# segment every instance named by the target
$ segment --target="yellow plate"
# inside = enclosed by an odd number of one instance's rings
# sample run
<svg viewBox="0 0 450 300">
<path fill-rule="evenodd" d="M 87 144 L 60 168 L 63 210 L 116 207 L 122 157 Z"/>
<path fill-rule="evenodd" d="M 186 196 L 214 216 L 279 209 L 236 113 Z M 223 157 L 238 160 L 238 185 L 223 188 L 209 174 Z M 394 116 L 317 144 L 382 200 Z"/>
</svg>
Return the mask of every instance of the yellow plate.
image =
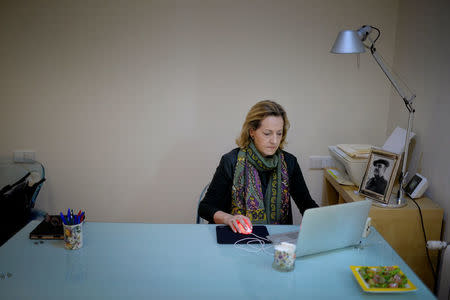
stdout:
<svg viewBox="0 0 450 300">
<path fill-rule="evenodd" d="M 416 291 L 417 289 L 408 278 L 408 282 L 404 288 L 370 288 L 369 286 L 359 273 L 359 269 L 363 266 L 350 266 L 351 269 L 357 281 L 361 287 L 365 292 L 376 293 L 402 293 L 407 292 Z M 376 268 L 379 266 L 367 266 L 370 268 Z M 391 266 L 394 268 L 399 269 L 399 267 L 397 266 Z M 400 269 L 400 274 L 404 274 L 403 273 Z"/>
</svg>

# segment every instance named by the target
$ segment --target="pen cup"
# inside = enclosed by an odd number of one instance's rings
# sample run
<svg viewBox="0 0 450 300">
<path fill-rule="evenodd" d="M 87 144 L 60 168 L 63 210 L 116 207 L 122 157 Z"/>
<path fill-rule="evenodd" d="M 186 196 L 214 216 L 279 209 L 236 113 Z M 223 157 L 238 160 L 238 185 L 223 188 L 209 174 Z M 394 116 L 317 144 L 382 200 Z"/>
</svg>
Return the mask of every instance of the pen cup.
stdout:
<svg viewBox="0 0 450 300">
<path fill-rule="evenodd" d="M 274 259 L 272 266 L 275 269 L 282 272 L 288 272 L 293 270 L 295 266 L 295 262 L 296 256 L 295 252 L 296 248 L 296 245 L 290 243 L 282 242 L 282 243 L 275 246 Z"/>
<path fill-rule="evenodd" d="M 82 227 L 83 222 L 75 225 L 68 225 L 64 224 L 63 226 L 64 230 L 64 238 L 65 248 L 69 250 L 73 250 L 80 249 L 83 245 L 83 225 Z"/>
</svg>

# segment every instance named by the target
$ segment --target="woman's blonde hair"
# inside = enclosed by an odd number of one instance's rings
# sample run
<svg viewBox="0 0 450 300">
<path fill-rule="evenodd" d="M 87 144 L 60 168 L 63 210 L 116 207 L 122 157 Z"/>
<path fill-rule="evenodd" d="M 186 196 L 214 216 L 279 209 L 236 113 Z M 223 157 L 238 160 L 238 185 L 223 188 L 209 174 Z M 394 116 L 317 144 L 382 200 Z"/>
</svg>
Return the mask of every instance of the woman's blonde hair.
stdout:
<svg viewBox="0 0 450 300">
<path fill-rule="evenodd" d="M 287 116 L 286 112 L 283 107 L 279 104 L 273 101 L 269 100 L 264 100 L 255 104 L 249 111 L 243 124 L 239 137 L 236 139 L 236 143 L 241 149 L 247 147 L 250 143 L 251 140 L 250 135 L 250 128 L 255 130 L 259 128 L 262 120 L 269 116 L 281 116 L 283 120 L 283 131 L 282 138 L 280 143 L 279 148 L 282 149 L 286 143 L 285 139 L 288 130 L 290 126 Z"/>
</svg>

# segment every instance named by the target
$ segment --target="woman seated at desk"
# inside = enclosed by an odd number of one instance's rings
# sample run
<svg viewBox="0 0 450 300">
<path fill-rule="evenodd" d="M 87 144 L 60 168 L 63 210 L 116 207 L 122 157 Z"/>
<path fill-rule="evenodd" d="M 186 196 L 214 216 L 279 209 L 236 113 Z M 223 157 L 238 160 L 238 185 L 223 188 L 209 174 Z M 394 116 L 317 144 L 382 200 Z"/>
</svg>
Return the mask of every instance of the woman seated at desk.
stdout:
<svg viewBox="0 0 450 300">
<path fill-rule="evenodd" d="M 265 100 L 257 103 L 251 108 L 247 115 L 240 134 L 236 142 L 239 147 L 222 156 L 204 199 L 200 202 L 198 210 L 199 215 L 211 223 L 226 224 L 235 232 L 243 233 L 247 230 L 251 230 L 253 224 L 293 224 L 290 202 L 291 195 L 302 215 L 307 208 L 318 207 L 310 195 L 295 155 L 282 151 L 289 126 L 289 122 L 285 111 L 282 106 L 273 101 Z M 239 228 L 239 222 L 243 228 Z"/>
</svg>

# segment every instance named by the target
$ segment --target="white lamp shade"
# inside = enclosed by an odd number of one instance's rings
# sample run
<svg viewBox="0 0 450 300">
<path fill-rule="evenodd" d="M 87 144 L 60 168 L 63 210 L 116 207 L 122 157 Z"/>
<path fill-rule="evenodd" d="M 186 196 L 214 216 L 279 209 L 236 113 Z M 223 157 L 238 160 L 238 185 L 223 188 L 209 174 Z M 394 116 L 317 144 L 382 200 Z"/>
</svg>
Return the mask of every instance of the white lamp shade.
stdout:
<svg viewBox="0 0 450 300">
<path fill-rule="evenodd" d="M 339 54 L 352 53 L 361 53 L 365 52 L 365 48 L 359 36 L 356 31 L 352 30 L 344 30 L 339 33 L 333 46 L 330 52 Z"/>
</svg>

